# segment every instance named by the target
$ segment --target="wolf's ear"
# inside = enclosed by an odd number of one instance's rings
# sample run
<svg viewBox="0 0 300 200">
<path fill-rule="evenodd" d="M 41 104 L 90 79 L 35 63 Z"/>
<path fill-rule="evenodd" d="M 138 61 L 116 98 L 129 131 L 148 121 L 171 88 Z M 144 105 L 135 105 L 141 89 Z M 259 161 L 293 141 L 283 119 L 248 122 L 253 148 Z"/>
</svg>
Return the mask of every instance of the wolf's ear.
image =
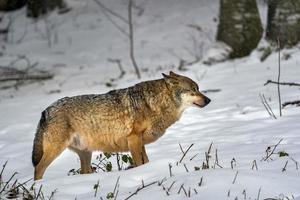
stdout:
<svg viewBox="0 0 300 200">
<path fill-rule="evenodd" d="M 162 74 L 165 79 L 167 79 L 172 78 L 172 77 L 163 73 Z"/>
<path fill-rule="evenodd" d="M 170 76 L 174 77 L 178 77 L 181 76 L 177 74 L 172 71 L 170 71 L 169 74 Z"/>
<path fill-rule="evenodd" d="M 163 73 L 162 74 L 166 83 L 170 85 L 174 85 L 178 84 L 178 80 L 176 79 L 177 78 L 169 75 L 167 75 Z"/>
</svg>

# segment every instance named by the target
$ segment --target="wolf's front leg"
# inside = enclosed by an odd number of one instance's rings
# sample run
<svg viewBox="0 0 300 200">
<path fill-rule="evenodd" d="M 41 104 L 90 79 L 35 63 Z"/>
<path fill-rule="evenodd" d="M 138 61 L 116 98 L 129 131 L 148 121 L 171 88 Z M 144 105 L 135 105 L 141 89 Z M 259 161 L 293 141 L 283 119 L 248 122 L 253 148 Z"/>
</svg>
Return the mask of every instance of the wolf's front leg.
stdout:
<svg viewBox="0 0 300 200">
<path fill-rule="evenodd" d="M 143 164 L 150 162 L 149 161 L 146 151 L 145 147 L 143 144 L 142 151 L 142 155 L 143 157 L 142 158 Z"/>
<path fill-rule="evenodd" d="M 130 151 L 134 162 L 134 166 L 139 166 L 143 164 L 143 150 L 142 137 L 136 134 L 130 134 L 127 138 L 127 139 L 129 150 Z"/>
</svg>

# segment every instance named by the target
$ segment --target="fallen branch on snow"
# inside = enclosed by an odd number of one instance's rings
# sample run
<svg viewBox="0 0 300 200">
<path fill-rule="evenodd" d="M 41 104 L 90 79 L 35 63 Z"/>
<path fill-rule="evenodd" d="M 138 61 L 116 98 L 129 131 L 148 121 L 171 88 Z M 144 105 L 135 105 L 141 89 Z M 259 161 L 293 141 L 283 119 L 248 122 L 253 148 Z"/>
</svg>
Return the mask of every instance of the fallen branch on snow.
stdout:
<svg viewBox="0 0 300 200">
<path fill-rule="evenodd" d="M 52 74 L 41 74 L 39 75 L 12 75 L 14 76 L 0 78 L 0 82 L 12 81 L 16 81 L 33 80 L 46 80 L 54 78 Z"/>
<path fill-rule="evenodd" d="M 150 183 L 145 185 L 143 179 L 142 181 L 142 186 L 138 187 L 135 192 L 134 192 L 126 198 L 124 199 L 127 200 L 131 198 L 131 197 L 135 195 L 141 190 L 152 185 L 153 185 L 159 181 L 154 181 Z"/>
<path fill-rule="evenodd" d="M 282 85 L 295 86 L 299 86 L 300 88 L 300 83 L 288 82 L 276 82 L 278 81 L 267 80 L 267 81 L 264 85 L 264 86 L 270 83 L 272 84 L 276 84 L 279 85 L 277 84 Z"/>
<path fill-rule="evenodd" d="M 297 101 L 292 101 L 283 103 L 282 106 L 283 108 L 287 106 L 288 105 L 293 105 L 300 106 L 300 100 L 295 100 Z"/>
</svg>

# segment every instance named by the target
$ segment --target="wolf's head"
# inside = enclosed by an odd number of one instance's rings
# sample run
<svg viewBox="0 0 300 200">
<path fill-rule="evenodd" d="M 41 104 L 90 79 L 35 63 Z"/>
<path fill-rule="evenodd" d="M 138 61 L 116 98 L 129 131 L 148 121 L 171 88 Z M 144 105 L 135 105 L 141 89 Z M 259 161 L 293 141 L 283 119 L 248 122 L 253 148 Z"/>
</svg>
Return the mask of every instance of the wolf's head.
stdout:
<svg viewBox="0 0 300 200">
<path fill-rule="evenodd" d="M 173 97 L 174 97 L 177 104 L 184 109 L 190 106 L 197 106 L 202 108 L 203 107 L 207 105 L 211 100 L 200 92 L 199 89 L 198 85 L 194 81 L 187 77 L 180 75 L 176 74 L 172 71 L 167 75 L 163 73 L 164 79 L 167 84 L 167 86 L 172 93 Z"/>
</svg>

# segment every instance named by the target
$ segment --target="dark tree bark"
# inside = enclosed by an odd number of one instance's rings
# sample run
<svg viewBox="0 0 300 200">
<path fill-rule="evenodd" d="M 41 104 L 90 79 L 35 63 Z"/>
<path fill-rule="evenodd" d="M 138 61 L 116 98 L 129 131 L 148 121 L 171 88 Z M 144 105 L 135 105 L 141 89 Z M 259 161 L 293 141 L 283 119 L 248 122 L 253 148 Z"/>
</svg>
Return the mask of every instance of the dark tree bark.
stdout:
<svg viewBox="0 0 300 200">
<path fill-rule="evenodd" d="M 63 11 L 67 9 L 67 7 L 64 1 L 65 0 L 27 0 L 27 16 L 31 17 L 36 18 L 49 12 L 57 8 Z"/>
<path fill-rule="evenodd" d="M 256 48 L 263 34 L 263 30 L 256 2 L 255 0 L 220 0 L 220 7 L 219 22 L 217 36 L 217 40 L 225 42 L 228 45 L 233 49 L 232 53 L 230 54 L 230 58 L 234 58 L 243 57 L 249 55 L 254 48 Z"/>
<path fill-rule="evenodd" d="M 272 42 L 277 43 L 278 38 L 280 40 L 281 48 L 288 46 L 293 46 L 300 41 L 300 0 L 268 0 L 268 15 L 266 33 L 266 39 Z"/>
<path fill-rule="evenodd" d="M 0 0 L 0 11 L 12 11 L 18 9 L 22 7 L 26 4 L 26 0 Z"/>
</svg>

